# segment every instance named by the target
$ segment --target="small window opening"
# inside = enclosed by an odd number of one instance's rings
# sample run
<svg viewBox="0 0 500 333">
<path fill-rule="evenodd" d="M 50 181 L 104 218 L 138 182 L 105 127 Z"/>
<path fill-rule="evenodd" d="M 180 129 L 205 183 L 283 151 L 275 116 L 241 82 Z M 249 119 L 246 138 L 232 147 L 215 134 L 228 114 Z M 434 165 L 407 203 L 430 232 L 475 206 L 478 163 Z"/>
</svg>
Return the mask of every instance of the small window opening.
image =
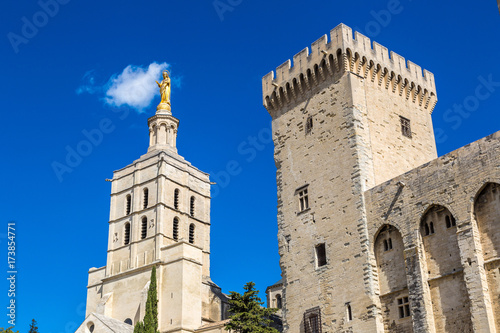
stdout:
<svg viewBox="0 0 500 333">
<path fill-rule="evenodd" d="M 95 328 L 94 324 L 93 323 L 89 323 L 88 329 L 90 333 L 93 333 Z"/>
<path fill-rule="evenodd" d="M 189 229 L 189 243 L 194 244 L 195 238 L 195 226 L 194 224 L 190 224 Z"/>
<path fill-rule="evenodd" d="M 424 235 L 427 236 L 431 233 L 430 232 L 429 226 L 426 222 L 424 225 Z"/>
<path fill-rule="evenodd" d="M 434 234 L 435 233 L 434 229 L 434 225 L 433 222 L 430 222 L 430 234 Z"/>
<path fill-rule="evenodd" d="M 389 238 L 385 240 L 384 241 L 384 250 L 387 251 L 391 250 L 392 248 L 392 240 L 393 239 Z"/>
<path fill-rule="evenodd" d="M 285 237 L 286 245 L 286 249 L 288 253 L 290 250 L 291 235 L 286 235 Z"/>
<path fill-rule="evenodd" d="M 326 254 L 326 250 L 325 245 L 323 242 L 322 244 L 318 244 L 315 249 L 316 249 L 316 255 L 317 263 L 317 267 L 321 267 L 327 264 Z"/>
<path fill-rule="evenodd" d="M 412 136 L 411 131 L 410 120 L 406 118 L 400 116 L 401 131 L 403 135 L 409 138 L 413 137 Z"/>
<path fill-rule="evenodd" d="M 173 220 L 173 239 L 177 241 L 178 239 L 179 220 L 176 216 Z"/>
<path fill-rule="evenodd" d="M 147 218 L 145 217 L 143 217 L 141 223 L 141 239 L 145 239 L 147 235 Z"/>
<path fill-rule="evenodd" d="M 318 333 L 319 331 L 319 319 L 317 315 L 310 315 L 308 319 L 309 328 L 309 332 L 314 333 Z"/>
<path fill-rule="evenodd" d="M 397 298 L 399 314 L 399 318 L 403 318 L 411 316 L 410 315 L 410 310 L 409 301 L 408 297 L 403 297 L 398 299 Z"/>
<path fill-rule="evenodd" d="M 126 318 L 128 319 L 125 319 L 124 323 L 131 325 L 133 324 L 132 320 L 130 318 Z"/>
<path fill-rule="evenodd" d="M 174 209 L 178 210 L 179 208 L 179 189 L 175 189 L 174 194 Z"/>
<path fill-rule="evenodd" d="M 299 200 L 299 210 L 300 212 L 304 211 L 309 208 L 308 191 L 307 187 L 298 192 Z"/>
<path fill-rule="evenodd" d="M 148 202 L 149 200 L 148 195 L 149 197 L 149 192 L 148 188 L 145 188 L 144 190 L 143 205 L 143 209 L 146 209 L 148 206 Z"/>
<path fill-rule="evenodd" d="M 194 217 L 195 215 L 195 197 L 193 196 L 191 196 L 190 201 L 190 213 L 191 217 Z"/>
<path fill-rule="evenodd" d="M 312 116 L 309 116 L 306 121 L 306 134 L 310 134 L 313 128 L 313 120 Z"/>
<path fill-rule="evenodd" d="M 282 299 L 280 294 L 277 294 L 276 297 L 276 306 L 278 309 L 282 309 Z"/>
<path fill-rule="evenodd" d="M 451 219 L 451 226 L 456 226 L 456 220 L 453 216 L 452 214 Z"/>
<path fill-rule="evenodd" d="M 446 223 L 446 227 L 449 228 L 451 227 L 451 221 L 449 216 L 448 215 L 445 217 Z"/>
<path fill-rule="evenodd" d="M 315 307 L 317 308 L 310 309 L 305 312 L 303 321 L 304 323 L 305 333 L 321 333 L 321 315 L 319 307 Z"/>
<path fill-rule="evenodd" d="M 125 225 L 124 236 L 124 245 L 128 245 L 130 241 L 130 223 L 126 223 Z"/>
<path fill-rule="evenodd" d="M 350 303 L 346 303 L 347 320 L 348 321 L 352 321 L 353 319 L 352 315 L 352 311 Z"/>
<path fill-rule="evenodd" d="M 126 215 L 129 215 L 131 211 L 131 195 L 127 195 L 126 198 Z"/>
</svg>

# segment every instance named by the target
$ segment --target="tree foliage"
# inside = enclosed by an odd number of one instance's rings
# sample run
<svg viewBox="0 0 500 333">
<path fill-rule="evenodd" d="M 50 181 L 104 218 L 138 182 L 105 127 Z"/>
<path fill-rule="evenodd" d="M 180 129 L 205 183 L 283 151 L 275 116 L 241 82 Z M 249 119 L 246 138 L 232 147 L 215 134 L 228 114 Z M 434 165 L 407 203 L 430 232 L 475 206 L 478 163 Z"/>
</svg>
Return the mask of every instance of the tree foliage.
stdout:
<svg viewBox="0 0 500 333">
<path fill-rule="evenodd" d="M 10 327 L 9 327 L 5 329 L 1 327 L 0 328 L 0 333 L 19 333 L 19 331 L 14 332 L 12 329 L 14 327 L 12 326 Z"/>
<path fill-rule="evenodd" d="M 149 286 L 147 302 L 146 303 L 146 311 L 145 315 L 144 320 L 145 333 L 159 333 L 158 328 L 158 307 L 157 290 L 156 269 L 155 265 L 152 270 L 150 286 Z"/>
<path fill-rule="evenodd" d="M 138 321 L 140 322 L 137 322 L 134 328 L 134 332 L 132 333 L 144 333 L 144 325 L 142 321 Z"/>
<path fill-rule="evenodd" d="M 249 281 L 244 287 L 245 291 L 243 295 L 233 291 L 230 292 L 230 298 L 229 302 L 231 307 L 230 310 L 231 313 L 230 320 L 225 326 L 225 330 L 232 330 L 241 333 L 277 333 L 279 331 L 269 325 L 273 322 L 269 317 L 278 310 L 276 309 L 268 309 L 261 306 L 263 303 L 258 296 L 258 290 L 255 290 L 255 283 Z"/>
<path fill-rule="evenodd" d="M 37 325 L 37 321 L 36 323 L 35 319 L 32 319 L 32 321 L 30 325 L 30 328 L 28 333 L 39 333 Z"/>
<path fill-rule="evenodd" d="M 148 291 L 148 295 L 145 308 L 146 308 L 146 312 L 144 317 L 143 322 L 137 322 L 134 328 L 134 333 L 159 333 L 158 328 L 158 306 L 156 274 L 156 268 L 157 267 L 153 266 L 151 277 L 150 285 Z"/>
</svg>

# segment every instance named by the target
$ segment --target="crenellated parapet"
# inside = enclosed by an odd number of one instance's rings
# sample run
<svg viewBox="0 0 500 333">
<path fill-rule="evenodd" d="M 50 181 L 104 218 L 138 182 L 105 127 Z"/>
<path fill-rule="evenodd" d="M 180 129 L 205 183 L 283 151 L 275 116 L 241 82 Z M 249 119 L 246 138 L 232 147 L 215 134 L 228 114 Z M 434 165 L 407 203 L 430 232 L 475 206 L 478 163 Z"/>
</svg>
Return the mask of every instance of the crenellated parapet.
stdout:
<svg viewBox="0 0 500 333">
<path fill-rule="evenodd" d="M 431 113 L 437 101 L 434 75 L 426 70 L 422 71 L 421 67 L 391 51 L 389 56 L 388 49 L 373 41 L 373 47 L 369 38 L 357 32 L 353 38 L 352 29 L 344 24 L 340 24 L 330 32 L 330 42 L 325 34 L 311 45 L 311 49 L 305 48 L 293 57 L 293 65 L 291 59 L 276 68 L 276 72 L 271 72 L 264 76 L 262 81 L 264 105 L 268 111 L 279 109 L 294 100 L 301 100 L 308 92 L 328 79 L 339 77 L 346 72 L 350 72 L 362 77 L 372 83 L 384 88 L 389 92 L 411 101 Z"/>
</svg>

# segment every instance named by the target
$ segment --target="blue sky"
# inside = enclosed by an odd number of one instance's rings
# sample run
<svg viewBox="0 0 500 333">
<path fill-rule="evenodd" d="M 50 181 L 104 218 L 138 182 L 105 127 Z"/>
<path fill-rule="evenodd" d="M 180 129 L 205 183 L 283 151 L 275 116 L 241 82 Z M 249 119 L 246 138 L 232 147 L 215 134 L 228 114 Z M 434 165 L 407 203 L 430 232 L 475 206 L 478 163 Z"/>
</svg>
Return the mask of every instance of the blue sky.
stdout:
<svg viewBox="0 0 500 333">
<path fill-rule="evenodd" d="M 262 106 L 260 78 L 342 22 L 435 74 L 439 101 L 433 113 L 439 155 L 444 154 L 500 129 L 500 67 L 498 63 L 500 48 L 500 16 L 495 0 L 473 1 L 392 0 L 388 1 L 288 1 L 278 0 L 140 1 L 49 0 L 23 2 L 8 0 L 2 2 L 0 26 L 1 67 L 0 94 L 2 102 L 2 155 L 6 161 L 1 166 L 2 226 L 0 230 L 0 266 L 7 278 L 7 222 L 16 221 L 17 306 L 16 329 L 26 333 L 32 317 L 38 321 L 41 332 L 72 333 L 83 320 L 88 268 L 105 266 L 107 243 L 110 183 L 104 180 L 146 152 L 148 144 L 147 118 L 153 114 L 159 98 L 146 87 L 145 94 L 132 99 L 126 84 L 128 80 L 146 82 L 163 66 L 169 66 L 175 84 L 172 90 L 172 112 L 179 120 L 178 152 L 219 184 L 213 191 L 211 222 L 212 279 L 226 291 L 241 291 L 245 282 L 253 280 L 261 291 L 280 278 L 277 241 L 275 169 L 272 144 L 268 139 L 270 117 Z M 64 163 L 69 149 L 76 149 L 86 138 L 84 132 L 99 128 L 104 120 L 112 125 L 99 142 L 88 148 L 88 153 L 62 174 L 54 172 L 53 163 Z M 0 327 L 7 325 L 8 283 L 3 278 L 0 287 Z M 239 170 L 230 177 L 223 177 L 235 162 Z"/>
</svg>

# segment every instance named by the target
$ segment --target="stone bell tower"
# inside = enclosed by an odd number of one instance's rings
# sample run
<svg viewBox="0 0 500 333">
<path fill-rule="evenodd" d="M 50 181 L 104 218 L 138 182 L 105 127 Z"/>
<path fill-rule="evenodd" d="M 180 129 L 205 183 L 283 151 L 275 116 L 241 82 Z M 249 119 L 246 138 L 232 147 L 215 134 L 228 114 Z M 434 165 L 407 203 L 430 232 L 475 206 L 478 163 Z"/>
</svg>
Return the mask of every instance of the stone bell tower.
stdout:
<svg viewBox="0 0 500 333">
<path fill-rule="evenodd" d="M 432 126 L 431 114 L 437 100 L 433 75 L 411 62 L 382 46 L 357 33 L 354 38 L 350 28 L 342 24 L 331 31 L 329 38 L 325 35 L 293 57 L 293 65 L 290 59 L 262 79 L 263 103 L 272 118 L 273 139 L 275 147 L 274 156 L 277 169 L 278 211 L 278 232 L 280 263 L 284 280 L 283 314 L 285 332 L 315 333 L 320 332 L 383 332 L 373 258 L 368 234 L 364 191 L 437 157 Z"/>
<path fill-rule="evenodd" d="M 163 80 L 159 85 L 162 99 L 155 114 L 148 121 L 150 137 L 148 152 L 129 165 L 114 172 L 112 180 L 107 263 L 104 267 L 90 269 L 89 276 L 86 314 L 88 322 L 102 318 L 107 318 L 132 325 L 143 319 L 145 312 L 145 304 L 152 266 L 157 266 L 159 330 L 163 332 L 191 332 L 202 325 L 223 319 L 225 299 L 219 287 L 210 280 L 210 182 L 209 175 L 197 169 L 177 153 L 176 139 L 179 120 L 172 115 L 170 104 L 170 77 L 165 71 Z M 82 326 L 91 327 L 87 323 Z"/>
</svg>

